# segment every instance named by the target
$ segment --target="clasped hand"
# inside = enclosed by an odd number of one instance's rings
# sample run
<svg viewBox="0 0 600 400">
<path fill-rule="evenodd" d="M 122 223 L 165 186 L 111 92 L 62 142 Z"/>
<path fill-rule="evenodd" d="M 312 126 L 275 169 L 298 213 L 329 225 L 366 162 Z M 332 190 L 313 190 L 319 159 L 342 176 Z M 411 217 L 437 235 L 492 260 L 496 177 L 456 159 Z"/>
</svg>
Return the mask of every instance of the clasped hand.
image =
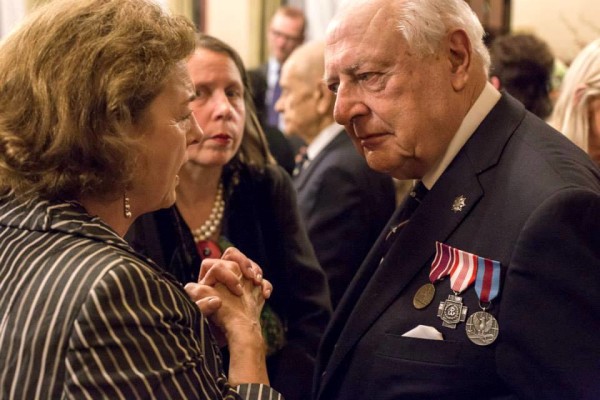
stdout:
<svg viewBox="0 0 600 400">
<path fill-rule="evenodd" d="M 198 283 L 188 283 L 185 287 L 186 292 L 197 305 L 203 314 L 209 318 L 213 325 L 213 332 L 218 340 L 220 345 L 224 345 L 223 338 L 230 342 L 230 335 L 235 332 L 240 333 L 250 330 L 254 332 L 258 326 L 260 332 L 260 314 L 265 300 L 269 298 L 272 291 L 272 284 L 262 277 L 262 271 L 260 267 L 235 248 L 228 248 L 219 259 L 205 259 L 201 265 Z M 215 325 L 219 331 L 214 331 Z"/>
</svg>

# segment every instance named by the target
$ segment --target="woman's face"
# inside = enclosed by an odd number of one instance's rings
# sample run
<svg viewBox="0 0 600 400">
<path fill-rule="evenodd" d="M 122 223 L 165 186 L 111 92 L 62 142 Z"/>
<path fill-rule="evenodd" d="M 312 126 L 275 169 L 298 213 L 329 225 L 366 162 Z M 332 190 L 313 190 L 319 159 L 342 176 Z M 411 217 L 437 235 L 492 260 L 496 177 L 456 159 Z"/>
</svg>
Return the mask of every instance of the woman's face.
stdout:
<svg viewBox="0 0 600 400">
<path fill-rule="evenodd" d="M 202 132 L 192 113 L 190 104 L 194 98 L 194 90 L 185 63 L 181 62 L 175 66 L 167 78 L 162 90 L 146 109 L 140 122 L 134 125 L 134 132 L 142 141 L 142 146 L 139 167 L 134 178 L 133 186 L 128 193 L 131 198 L 131 207 L 135 215 L 171 206 L 175 201 L 175 189 L 179 179 L 177 174 L 186 159 L 186 150 L 191 144 L 199 142 L 202 138 Z"/>
<path fill-rule="evenodd" d="M 199 143 L 189 147 L 187 152 L 190 163 L 208 167 L 218 166 L 222 167 L 232 159 L 239 149 L 243 137 L 245 117 L 244 89 L 240 73 L 235 64 L 225 53 L 220 53 L 205 49 L 197 49 L 193 55 L 188 61 L 187 65 L 195 90 L 196 98 L 191 104 L 192 111 L 204 133 L 204 138 Z"/>
<path fill-rule="evenodd" d="M 600 97 L 596 97 L 590 101 L 589 110 L 589 116 L 590 130 L 588 144 L 588 153 L 593 160 L 600 166 Z"/>
</svg>

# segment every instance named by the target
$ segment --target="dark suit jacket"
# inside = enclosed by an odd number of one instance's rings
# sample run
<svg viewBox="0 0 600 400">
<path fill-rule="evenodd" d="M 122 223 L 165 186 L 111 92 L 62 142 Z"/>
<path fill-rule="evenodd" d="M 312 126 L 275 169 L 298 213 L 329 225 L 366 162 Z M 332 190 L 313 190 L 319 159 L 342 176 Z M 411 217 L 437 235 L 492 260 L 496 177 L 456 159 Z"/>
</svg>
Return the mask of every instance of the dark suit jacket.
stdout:
<svg viewBox="0 0 600 400">
<path fill-rule="evenodd" d="M 267 80 L 268 66 L 267 62 L 258 67 L 247 71 L 248 73 L 250 85 L 252 89 L 252 96 L 258 117 L 263 127 L 268 125 L 266 122 L 267 115 L 265 102 L 268 85 Z"/>
<path fill-rule="evenodd" d="M 252 96 L 257 116 L 263 129 L 271 152 L 277 161 L 287 172 L 291 174 L 294 167 L 294 157 L 297 152 L 298 148 L 295 143 L 290 141 L 277 127 L 270 126 L 267 122 L 266 96 L 267 90 L 267 63 L 255 69 L 247 70 L 252 91 Z"/>
<path fill-rule="evenodd" d="M 548 399 L 600 398 L 600 223 L 600 172 L 588 157 L 560 134 L 525 110 L 521 105 L 505 93 L 436 183 L 405 227 L 397 236 L 382 263 L 381 236 L 361 268 L 335 313 L 324 337 L 317 362 L 315 398 L 322 400 L 343 399 L 470 399 L 515 398 Z M 479 347 L 468 340 L 463 322 L 454 329 L 443 328 L 437 314 L 438 305 L 451 293 L 448 279 L 438 283 L 434 301 L 423 310 L 414 309 L 411 301 L 418 288 L 427 281 L 436 241 L 501 262 L 501 280 L 500 293 L 489 310 L 499 323 L 499 336 L 493 344 Z M 432 326 L 444 334 L 444 341 L 409 338 L 400 336 L 420 324 Z M 469 315 L 480 310 L 475 291 L 472 285 L 462 295 Z M 462 195 L 467 199 L 462 211 L 452 212 L 453 200 Z"/>
<path fill-rule="evenodd" d="M 393 183 L 390 177 L 371 170 L 352 144 L 345 131 L 340 131 L 338 135 L 322 150 L 306 169 L 294 178 L 294 185 L 298 193 L 298 203 L 301 214 L 306 224 L 309 236 L 321 265 L 327 275 L 334 308 L 394 210 L 395 204 L 395 195 Z"/>
<path fill-rule="evenodd" d="M 250 258 L 260 265 L 266 278 L 274 285 L 274 291 L 268 303 L 282 320 L 286 331 L 286 344 L 281 350 L 267 358 L 271 386 L 283 388 L 285 399 L 304 399 L 309 396 L 317 348 L 322 334 L 330 316 L 331 308 L 325 275 L 318 264 L 297 211 L 295 193 L 289 176 L 278 166 L 268 166 L 262 173 L 248 168 L 240 170 L 238 183 L 231 193 L 226 193 L 223 235 Z M 174 207 L 141 216 L 126 235 L 134 248 L 148 256 L 184 283 L 196 280 L 201 260 L 197 252 L 189 229 Z"/>
</svg>

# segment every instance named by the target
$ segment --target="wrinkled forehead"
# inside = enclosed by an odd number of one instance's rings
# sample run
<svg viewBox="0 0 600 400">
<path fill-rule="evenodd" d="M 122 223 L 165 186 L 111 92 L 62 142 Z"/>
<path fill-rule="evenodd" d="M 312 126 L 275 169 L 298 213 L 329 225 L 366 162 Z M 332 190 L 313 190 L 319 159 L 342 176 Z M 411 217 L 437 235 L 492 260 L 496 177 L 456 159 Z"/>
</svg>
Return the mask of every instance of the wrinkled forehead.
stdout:
<svg viewBox="0 0 600 400">
<path fill-rule="evenodd" d="M 396 28 L 396 22 L 394 15 L 389 6 L 376 6 L 376 4 L 388 3 L 384 1 L 368 2 L 359 1 L 351 7 L 335 17 L 328 26 L 325 39 L 325 63 L 326 71 L 335 63 L 346 63 L 341 59 L 360 58 L 368 58 L 368 55 L 384 51 L 389 51 L 391 47 L 398 43 L 400 36 Z M 363 7 L 357 6 L 364 3 Z"/>
</svg>

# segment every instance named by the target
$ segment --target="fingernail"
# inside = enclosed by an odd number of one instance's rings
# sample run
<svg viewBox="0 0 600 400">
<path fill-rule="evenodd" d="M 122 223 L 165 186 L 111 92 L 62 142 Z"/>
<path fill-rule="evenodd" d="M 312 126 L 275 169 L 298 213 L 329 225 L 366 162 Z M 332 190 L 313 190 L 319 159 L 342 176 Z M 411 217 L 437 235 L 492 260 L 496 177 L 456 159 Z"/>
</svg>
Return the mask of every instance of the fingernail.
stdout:
<svg viewBox="0 0 600 400">
<path fill-rule="evenodd" d="M 260 273 L 256 275 L 256 280 L 260 282 L 260 280 L 261 282 L 263 278 L 261 274 Z"/>
<path fill-rule="evenodd" d="M 270 289 L 266 289 L 265 292 L 267 296 L 270 296 L 272 292 L 272 290 Z"/>
<path fill-rule="evenodd" d="M 241 284 L 237 284 L 236 287 L 238 291 L 238 293 L 242 294 L 243 293 L 243 289 Z"/>
</svg>

